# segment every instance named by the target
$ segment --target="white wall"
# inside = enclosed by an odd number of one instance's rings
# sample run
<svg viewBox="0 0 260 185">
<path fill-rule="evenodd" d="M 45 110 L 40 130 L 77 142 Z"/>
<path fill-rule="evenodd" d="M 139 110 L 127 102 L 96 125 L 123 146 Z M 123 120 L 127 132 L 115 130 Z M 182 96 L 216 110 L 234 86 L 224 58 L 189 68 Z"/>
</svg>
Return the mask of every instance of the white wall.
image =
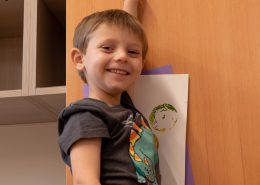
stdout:
<svg viewBox="0 0 260 185">
<path fill-rule="evenodd" d="M 42 124 L 14 125 L 0 125 L 0 185 L 65 185 L 65 166 L 60 157 L 59 149 L 57 143 L 57 123 L 46 123 Z"/>
</svg>

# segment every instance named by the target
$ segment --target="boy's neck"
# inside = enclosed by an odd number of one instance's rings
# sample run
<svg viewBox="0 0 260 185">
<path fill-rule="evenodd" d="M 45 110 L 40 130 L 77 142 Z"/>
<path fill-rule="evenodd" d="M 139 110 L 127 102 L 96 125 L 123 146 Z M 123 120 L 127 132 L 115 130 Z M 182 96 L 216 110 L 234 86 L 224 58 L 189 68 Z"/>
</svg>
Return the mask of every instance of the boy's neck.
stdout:
<svg viewBox="0 0 260 185">
<path fill-rule="evenodd" d="M 121 93 L 119 94 L 114 95 L 113 93 L 113 95 L 109 94 L 103 94 L 91 93 L 90 91 L 89 96 L 89 98 L 99 100 L 107 104 L 107 105 L 111 107 L 114 106 L 119 105 L 121 100 Z"/>
</svg>

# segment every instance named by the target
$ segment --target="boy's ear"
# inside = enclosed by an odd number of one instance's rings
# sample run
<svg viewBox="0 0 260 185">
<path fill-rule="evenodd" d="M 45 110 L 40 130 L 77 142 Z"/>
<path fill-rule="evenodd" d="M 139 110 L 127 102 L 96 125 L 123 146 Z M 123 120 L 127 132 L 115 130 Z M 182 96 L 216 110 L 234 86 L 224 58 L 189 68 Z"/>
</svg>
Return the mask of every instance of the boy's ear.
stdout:
<svg viewBox="0 0 260 185">
<path fill-rule="evenodd" d="M 85 67 L 84 64 L 83 59 L 83 55 L 79 49 L 77 48 L 72 48 L 71 53 L 71 58 L 73 63 L 78 71 L 83 71 Z"/>
</svg>

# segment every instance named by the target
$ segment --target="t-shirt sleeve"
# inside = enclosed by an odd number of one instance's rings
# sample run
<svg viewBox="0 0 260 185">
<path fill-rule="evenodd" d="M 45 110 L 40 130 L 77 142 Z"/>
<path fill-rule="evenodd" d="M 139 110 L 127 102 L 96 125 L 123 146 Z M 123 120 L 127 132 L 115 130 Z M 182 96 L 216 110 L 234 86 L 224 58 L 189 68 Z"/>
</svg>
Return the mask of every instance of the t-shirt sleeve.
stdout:
<svg viewBox="0 0 260 185">
<path fill-rule="evenodd" d="M 59 138 L 59 144 L 61 149 L 64 154 L 69 155 L 71 146 L 77 141 L 81 139 L 94 138 L 99 138 L 110 137 L 107 126 L 106 125 L 101 118 L 98 117 L 88 112 L 83 112 L 85 113 L 78 113 L 74 115 L 71 116 L 64 127 L 63 131 L 60 133 Z"/>
</svg>

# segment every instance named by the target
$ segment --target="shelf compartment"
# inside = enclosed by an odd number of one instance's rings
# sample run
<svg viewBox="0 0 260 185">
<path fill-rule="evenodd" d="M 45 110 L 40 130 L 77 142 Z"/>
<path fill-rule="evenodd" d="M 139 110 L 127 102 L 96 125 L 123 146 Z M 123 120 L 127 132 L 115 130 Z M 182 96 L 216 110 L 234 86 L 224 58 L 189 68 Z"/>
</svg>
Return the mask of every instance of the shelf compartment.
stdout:
<svg viewBox="0 0 260 185">
<path fill-rule="evenodd" d="M 1 59 L 0 76 L 0 91 L 18 90 L 22 88 L 22 74 L 23 52 L 23 24 L 24 0 L 13 0 L 11 1 L 0 1 L 0 55 Z"/>
<path fill-rule="evenodd" d="M 66 11 L 66 1 L 56 0 L 38 0 L 37 21 L 37 47 L 36 70 L 36 88 L 40 88 L 56 86 L 65 86 L 66 76 L 66 25 L 65 21 Z"/>
</svg>

